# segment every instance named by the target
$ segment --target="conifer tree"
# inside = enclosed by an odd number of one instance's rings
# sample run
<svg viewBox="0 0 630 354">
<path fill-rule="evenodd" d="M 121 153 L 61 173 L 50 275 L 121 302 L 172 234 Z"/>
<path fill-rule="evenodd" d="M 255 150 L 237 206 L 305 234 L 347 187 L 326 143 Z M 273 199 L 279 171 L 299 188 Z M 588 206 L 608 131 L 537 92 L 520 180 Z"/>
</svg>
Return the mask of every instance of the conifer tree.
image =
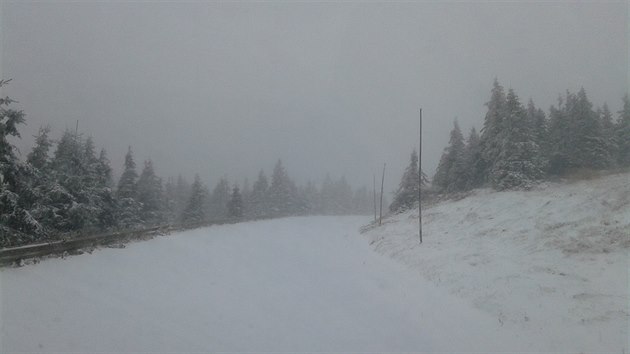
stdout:
<svg viewBox="0 0 630 354">
<path fill-rule="evenodd" d="M 550 116 L 548 136 L 548 147 L 549 151 L 547 155 L 549 160 L 548 169 L 549 173 L 558 175 L 564 173 L 574 165 L 571 159 L 575 142 L 573 141 L 575 136 L 572 125 L 570 120 L 562 97 L 558 97 L 558 107 L 550 106 Z"/>
<path fill-rule="evenodd" d="M 336 214 L 341 215 L 345 215 L 350 213 L 352 209 L 352 203 L 353 193 L 352 188 L 343 175 L 335 184 L 335 188 L 336 202 L 337 207 Z"/>
<path fill-rule="evenodd" d="M 0 98 L 0 247 L 16 245 L 34 240 L 41 237 L 44 233 L 44 227 L 29 213 L 29 199 L 33 200 L 33 192 L 27 182 L 33 174 L 28 164 L 24 164 L 17 159 L 14 153 L 15 147 L 8 141 L 9 137 L 20 137 L 18 125 L 24 123 L 24 112 L 8 108 L 13 101 L 10 97 Z M 11 80 L 0 80 L 0 87 L 4 86 Z"/>
<path fill-rule="evenodd" d="M 112 189 L 113 182 L 112 177 L 112 169 L 105 149 L 104 148 L 100 150 L 98 159 L 95 163 L 96 183 L 99 189 L 100 209 L 98 217 L 98 224 L 101 229 L 109 229 L 116 226 L 116 220 L 118 207 L 114 193 Z"/>
<path fill-rule="evenodd" d="M 48 136 L 50 129 L 47 125 L 46 127 L 40 127 L 38 134 L 35 136 L 35 145 L 32 150 L 27 156 L 27 162 L 32 168 L 32 173 L 27 183 L 33 192 L 32 195 L 33 199 L 28 204 L 30 214 L 45 228 L 50 229 L 47 219 L 54 213 L 52 206 L 48 198 L 48 194 L 51 189 L 58 187 L 54 178 L 50 172 L 50 164 L 49 151 L 52 144 Z"/>
<path fill-rule="evenodd" d="M 527 108 L 527 119 L 532 130 L 533 137 L 534 142 L 538 145 L 540 161 L 544 164 L 543 169 L 545 171 L 547 170 L 548 154 L 548 150 L 549 146 L 548 142 L 549 138 L 548 133 L 548 124 L 546 116 L 543 110 L 539 108 L 536 108 L 532 99 L 530 99 Z"/>
<path fill-rule="evenodd" d="M 37 169 L 42 171 L 48 167 L 49 159 L 49 153 L 52 143 L 49 138 L 50 129 L 49 125 L 44 127 L 40 127 L 38 133 L 35 137 L 35 145 L 33 149 L 27 156 L 27 162 Z"/>
<path fill-rule="evenodd" d="M 254 218 L 258 218 L 265 217 L 269 215 L 268 198 L 268 192 L 269 186 L 267 178 L 262 169 L 259 173 L 257 179 L 253 185 L 251 194 L 250 199 L 250 206 L 249 211 L 250 217 Z"/>
<path fill-rule="evenodd" d="M 96 173 L 99 179 L 98 183 L 105 187 L 111 187 L 113 183 L 112 178 L 112 171 L 109 160 L 106 151 L 103 147 L 100 152 L 97 162 L 96 169 Z"/>
<path fill-rule="evenodd" d="M 148 160 L 144 162 L 144 167 L 137 182 L 137 201 L 141 203 L 140 216 L 145 223 L 151 225 L 159 224 L 165 221 L 164 211 L 163 209 L 164 199 L 161 179 L 156 176 L 154 170 L 152 160 Z"/>
<path fill-rule="evenodd" d="M 301 199 L 303 199 L 307 208 L 306 213 L 315 214 L 320 214 L 322 213 L 321 209 L 319 192 L 315 183 L 309 180 L 305 186 L 300 189 Z"/>
<path fill-rule="evenodd" d="M 321 186 L 320 195 L 320 206 L 322 214 L 336 214 L 335 198 L 336 198 L 335 194 L 334 183 L 331 178 L 329 174 L 326 174 Z"/>
<path fill-rule="evenodd" d="M 481 151 L 480 138 L 475 128 L 472 127 L 467 140 L 464 161 L 465 159 L 465 169 L 467 177 L 467 180 L 464 187 L 465 191 L 479 187 L 483 184 L 483 177 L 480 164 L 481 164 Z"/>
<path fill-rule="evenodd" d="M 175 206 L 174 213 L 175 217 L 174 221 L 180 222 L 184 211 L 188 204 L 190 198 L 191 192 L 191 185 L 187 181 L 182 175 L 178 175 L 175 185 L 174 198 L 175 202 Z"/>
<path fill-rule="evenodd" d="M 206 220 L 205 208 L 206 200 L 208 192 L 206 188 L 202 183 L 198 175 L 195 175 L 194 181 L 191 187 L 191 193 L 187 205 L 182 214 L 182 222 L 185 224 L 198 224 Z"/>
<path fill-rule="evenodd" d="M 506 96 L 503 88 L 495 78 L 492 89 L 490 101 L 486 103 L 488 110 L 485 117 L 480 139 L 481 151 L 481 159 L 479 165 L 481 173 L 484 178 L 484 182 L 488 180 L 500 153 L 502 136 L 502 128 L 506 113 Z"/>
<path fill-rule="evenodd" d="M 395 194 L 394 199 L 390 206 L 390 212 L 399 212 L 413 208 L 419 197 L 420 179 L 418 163 L 418 154 L 414 148 L 411 155 L 411 160 L 402 177 L 398 189 Z"/>
<path fill-rule="evenodd" d="M 623 106 L 619 113 L 618 119 L 615 128 L 615 136 L 617 144 L 617 162 L 619 166 L 626 167 L 630 167 L 630 100 L 627 93 L 623 98 Z"/>
<path fill-rule="evenodd" d="M 492 170 L 491 179 L 494 188 L 500 190 L 515 188 L 530 188 L 534 182 L 543 177 L 543 165 L 533 129 L 526 112 L 514 91 L 510 89 L 506 98 L 506 114 L 501 125 L 499 152 Z"/>
<path fill-rule="evenodd" d="M 95 228 L 98 222 L 98 202 L 94 186 L 94 173 L 90 168 L 93 161 L 93 155 L 88 156 L 88 152 L 93 152 L 91 141 L 84 141 L 78 133 L 66 130 L 57 144 L 54 156 L 51 162 L 52 172 L 56 181 L 61 189 L 53 189 L 49 195 L 50 203 L 53 207 L 55 214 L 51 219 L 53 227 L 57 230 L 64 232 Z"/>
<path fill-rule="evenodd" d="M 230 194 L 229 183 L 225 177 L 221 178 L 213 190 L 209 202 L 208 209 L 210 218 L 219 220 L 223 219 L 227 217 L 227 206 L 230 199 Z"/>
<path fill-rule="evenodd" d="M 165 215 L 166 221 L 171 224 L 177 222 L 176 206 L 177 200 L 175 182 L 172 177 L 168 177 L 166 182 L 164 186 L 164 203 L 163 207 Z"/>
<path fill-rule="evenodd" d="M 129 147 L 125 157 L 124 170 L 119 180 L 116 196 L 119 207 L 119 213 L 118 218 L 120 226 L 126 229 L 133 228 L 137 228 L 142 225 L 141 212 L 142 205 L 137 201 L 137 186 L 136 184 L 138 176 L 134 159 L 131 147 Z"/>
<path fill-rule="evenodd" d="M 453 129 L 450 134 L 449 146 L 444 151 L 439 163 L 433 182 L 441 191 L 449 193 L 464 190 L 468 179 L 467 177 L 465 147 L 463 136 L 459 127 L 457 120 L 455 120 Z"/>
<path fill-rule="evenodd" d="M 613 166 L 617 163 L 618 151 L 619 146 L 618 145 L 617 138 L 615 132 L 615 124 L 613 120 L 613 116 L 609 109 L 607 103 L 604 103 L 602 109 L 598 108 L 596 113 L 599 118 L 600 124 L 602 131 L 602 136 L 604 140 L 611 160 L 608 166 Z"/>
<path fill-rule="evenodd" d="M 252 191 L 251 186 L 247 177 L 245 177 L 243 181 L 243 187 L 241 191 L 240 190 L 241 194 L 243 203 L 243 216 L 247 215 L 248 214 L 248 210 L 251 206 L 251 197 Z"/>
<path fill-rule="evenodd" d="M 584 88 L 581 88 L 577 95 L 572 118 L 576 128 L 577 156 L 576 160 L 578 167 L 584 167 L 598 169 L 608 168 L 612 162 L 611 150 L 605 138 L 599 118 L 592 108 L 592 104 L 588 99 Z"/>
<path fill-rule="evenodd" d="M 269 200 L 271 213 L 275 216 L 284 216 L 289 215 L 295 210 L 295 196 L 297 191 L 295 186 L 289 177 L 280 160 L 278 160 L 273 171 L 271 184 L 269 188 Z"/>
<path fill-rule="evenodd" d="M 136 170 L 136 164 L 133 157 L 133 152 L 130 146 L 127 153 L 125 157 L 124 168 L 123 172 L 119 180 L 117 190 L 117 196 L 119 199 L 130 198 L 135 199 L 137 196 L 136 184 L 138 177 Z"/>
<path fill-rule="evenodd" d="M 227 217 L 234 219 L 240 219 L 243 215 L 243 201 L 238 186 L 235 184 L 232 190 L 231 196 L 227 206 Z"/>
</svg>

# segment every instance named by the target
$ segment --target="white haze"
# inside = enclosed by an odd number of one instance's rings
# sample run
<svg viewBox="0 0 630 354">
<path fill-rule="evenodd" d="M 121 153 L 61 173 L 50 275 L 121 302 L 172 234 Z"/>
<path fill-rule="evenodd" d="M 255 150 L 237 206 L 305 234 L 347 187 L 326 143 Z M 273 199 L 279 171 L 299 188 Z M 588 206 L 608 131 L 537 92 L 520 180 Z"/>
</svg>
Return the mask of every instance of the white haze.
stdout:
<svg viewBox="0 0 630 354">
<path fill-rule="evenodd" d="M 23 156 L 32 148 L 33 136 L 41 125 L 50 124 L 55 138 L 79 121 L 79 130 L 107 149 L 114 169 L 119 171 L 128 145 L 133 147 L 137 162 L 152 158 L 161 177 L 199 174 L 212 186 L 222 175 L 240 183 L 245 176 L 252 180 L 262 167 L 269 174 L 277 158 L 282 158 L 290 175 L 302 183 L 308 179 L 319 180 L 328 172 L 334 177 L 344 175 L 355 185 L 371 185 L 373 173 L 379 174 L 383 162 L 388 162 L 387 190 L 394 190 L 412 149 L 418 145 L 418 109 L 423 108 L 425 123 L 423 168 L 432 175 L 456 116 L 465 131 L 474 125 L 480 128 L 493 79 L 497 77 L 504 86 L 514 88 L 524 104 L 530 97 L 546 111 L 565 90 L 576 91 L 583 86 L 596 106 L 607 102 L 615 112 L 628 85 L 628 6 L 626 2 L 462 2 L 340 3 L 238 2 L 60 2 L 0 1 L 2 41 L 1 77 L 14 79 L 3 93 L 17 99 L 28 118 L 18 145 Z"/>
</svg>

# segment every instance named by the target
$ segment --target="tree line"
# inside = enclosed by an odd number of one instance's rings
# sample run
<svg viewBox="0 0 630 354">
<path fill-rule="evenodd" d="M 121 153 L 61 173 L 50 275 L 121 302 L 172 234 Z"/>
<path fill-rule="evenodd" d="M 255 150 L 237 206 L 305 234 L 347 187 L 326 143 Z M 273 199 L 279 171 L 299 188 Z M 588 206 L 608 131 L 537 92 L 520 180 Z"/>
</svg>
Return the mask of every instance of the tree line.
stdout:
<svg viewBox="0 0 630 354">
<path fill-rule="evenodd" d="M 485 186 L 489 186 L 497 190 L 528 189 L 538 182 L 556 176 L 563 176 L 582 170 L 600 170 L 630 167 L 630 100 L 627 94 L 622 99 L 623 105 L 615 120 L 606 103 L 594 109 L 583 87 L 577 94 L 567 91 L 565 95 L 559 97 L 557 105 L 551 106 L 548 115 L 531 100 L 524 106 L 513 89 L 509 89 L 507 95 L 499 82 L 495 79 L 480 135 L 474 126 L 465 140 L 457 121 L 450 133 L 450 140 L 443 152 L 431 184 L 430 193 L 445 194 L 466 191 Z M 418 167 L 418 154 L 413 150 L 410 163 L 404 172 L 390 208 L 390 212 L 399 212 L 415 207 L 419 199 L 419 189 L 429 184 L 427 177 Z"/>
<path fill-rule="evenodd" d="M 291 178 L 279 159 L 269 179 L 262 169 L 251 187 L 246 179 L 240 186 L 222 177 L 211 192 L 197 174 L 191 185 L 184 177 L 168 178 L 165 183 L 156 173 L 151 159 L 145 161 L 139 173 L 131 147 L 125 157 L 123 172 L 116 183 L 113 178 L 111 165 L 104 148 L 97 151 L 93 138 L 84 136 L 78 132 L 66 129 L 58 140 L 51 139 L 49 126 L 40 128 L 33 147 L 24 161 L 15 155 L 16 148 L 10 142 L 10 138 L 20 138 L 18 127 L 25 122 L 23 112 L 11 108 L 12 98 L 0 98 L 0 247 L 8 247 L 59 238 L 64 235 L 136 229 L 163 224 L 201 224 L 217 220 L 246 220 L 308 214 L 371 214 L 373 197 L 366 188 L 353 189 L 344 177 L 334 180 L 328 175 L 319 188 L 313 181 L 299 187 Z M 9 80 L 0 80 L 0 87 L 7 84 Z"/>
<path fill-rule="evenodd" d="M 450 140 L 442 155 L 431 185 L 441 193 L 465 191 L 484 186 L 490 186 L 496 190 L 517 189 L 530 189 L 536 182 L 555 176 L 563 176 L 579 170 L 598 170 L 630 167 L 630 101 L 627 94 L 623 97 L 623 108 L 618 112 L 616 121 L 606 104 L 594 109 L 583 87 L 578 93 L 567 92 L 558 98 L 558 103 L 550 107 L 548 115 L 531 100 L 524 106 L 512 88 L 506 92 L 496 79 L 491 92 L 488 108 L 480 134 L 473 126 L 465 141 L 456 119 L 450 135 Z"/>
</svg>

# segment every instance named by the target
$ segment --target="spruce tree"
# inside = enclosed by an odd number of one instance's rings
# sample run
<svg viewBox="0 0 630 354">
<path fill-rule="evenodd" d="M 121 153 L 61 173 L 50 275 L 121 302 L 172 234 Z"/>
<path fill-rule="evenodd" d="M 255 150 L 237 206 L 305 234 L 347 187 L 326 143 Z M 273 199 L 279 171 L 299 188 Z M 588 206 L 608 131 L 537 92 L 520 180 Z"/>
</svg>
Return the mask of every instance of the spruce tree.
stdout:
<svg viewBox="0 0 630 354">
<path fill-rule="evenodd" d="M 49 153 L 52 143 L 49 138 L 50 129 L 49 125 L 44 127 L 40 127 L 38 133 L 35 137 L 35 145 L 31 152 L 27 156 L 27 162 L 37 169 L 42 171 L 48 167 L 49 161 Z"/>
<path fill-rule="evenodd" d="M 51 204 L 55 211 L 55 215 L 52 219 L 54 228 L 59 231 L 64 232 L 84 230 L 96 228 L 99 210 L 97 198 L 94 188 L 94 174 L 90 167 L 93 156 L 89 156 L 86 152 L 90 151 L 89 142 L 83 140 L 77 132 L 66 130 L 57 144 L 53 158 L 51 162 L 52 174 L 61 189 L 53 189 L 49 195 Z"/>
<path fill-rule="evenodd" d="M 165 221 L 164 210 L 164 199 L 161 179 L 156 176 L 151 159 L 144 162 L 144 167 L 137 182 L 137 201 L 141 203 L 140 215 L 145 224 L 152 225 L 163 223 Z"/>
<path fill-rule="evenodd" d="M 125 157 L 124 170 L 119 180 L 116 195 L 117 202 L 119 206 L 118 220 L 121 227 L 126 229 L 131 228 L 137 228 L 142 225 L 141 212 L 142 205 L 136 200 L 138 199 L 136 184 L 138 176 L 134 159 L 131 147 L 129 147 Z"/>
<path fill-rule="evenodd" d="M 630 167 L 630 100 L 627 93 L 623 98 L 623 106 L 619 113 L 618 119 L 615 128 L 615 136 L 618 150 L 617 157 L 617 162 L 619 166 L 626 167 Z"/>
<path fill-rule="evenodd" d="M 109 160 L 107 156 L 106 150 L 104 148 L 100 151 L 96 166 L 96 173 L 99 179 L 98 183 L 104 187 L 111 187 L 113 183 L 112 178 L 112 171 Z"/>
<path fill-rule="evenodd" d="M 334 183 L 332 179 L 329 174 L 326 174 L 321 187 L 319 201 L 320 199 L 320 204 L 321 212 L 326 215 L 335 214 L 336 212 L 336 197 L 335 192 Z"/>
<path fill-rule="evenodd" d="M 501 125 L 499 152 L 491 173 L 492 184 L 495 189 L 502 190 L 516 188 L 529 188 L 543 176 L 543 164 L 540 155 L 540 150 L 536 141 L 536 135 L 533 130 L 533 125 L 528 118 L 525 110 L 514 91 L 510 89 L 506 98 L 506 114 Z"/>
<path fill-rule="evenodd" d="M 33 199 L 34 194 L 27 182 L 33 174 L 29 164 L 24 164 L 17 159 L 14 153 L 15 148 L 9 141 L 10 137 L 20 138 L 18 125 L 24 123 L 24 112 L 8 108 L 14 101 L 8 97 L 0 98 L 0 247 L 12 246 L 32 241 L 42 237 L 45 228 L 29 213 L 29 199 Z M 4 86 L 11 80 L 0 80 L 0 87 Z"/>
<path fill-rule="evenodd" d="M 112 170 L 105 148 L 101 149 L 95 166 L 96 178 L 96 182 L 99 189 L 100 207 L 98 218 L 98 224 L 100 228 L 106 230 L 116 226 L 116 215 L 118 207 L 114 193 L 112 189 L 113 182 L 112 177 Z"/>
<path fill-rule="evenodd" d="M 178 218 L 176 211 L 177 202 L 176 187 L 174 179 L 172 177 L 168 177 L 166 182 L 164 186 L 164 203 L 163 207 L 165 215 L 166 221 L 171 224 L 176 222 Z"/>
<path fill-rule="evenodd" d="M 413 208 L 419 197 L 420 179 L 418 163 L 418 154 L 414 148 L 411 155 L 411 160 L 402 177 L 398 189 L 395 194 L 394 199 L 390 207 L 390 212 L 399 212 Z"/>
<path fill-rule="evenodd" d="M 267 178 L 263 170 L 260 170 L 257 179 L 253 185 L 252 190 L 250 197 L 250 208 L 248 209 L 249 217 L 256 218 L 260 218 L 265 217 L 269 215 L 268 196 L 268 192 L 269 186 Z"/>
<path fill-rule="evenodd" d="M 549 160 L 548 167 L 549 173 L 557 175 L 563 174 L 574 165 L 570 157 L 574 155 L 573 149 L 575 144 L 574 140 L 575 134 L 573 131 L 573 125 L 570 120 L 566 109 L 562 97 L 558 97 L 558 107 L 550 106 L 550 117 L 548 135 L 548 141 L 547 146 L 549 151 L 547 155 Z"/>
<path fill-rule="evenodd" d="M 184 210 L 182 216 L 182 222 L 185 224 L 192 225 L 201 223 L 206 220 L 205 208 L 206 200 L 208 192 L 206 188 L 202 183 L 198 175 L 195 175 L 194 181 L 191 187 L 191 193 L 187 205 Z"/>
<path fill-rule="evenodd" d="M 178 175 L 175 186 L 175 216 L 177 217 L 174 219 L 178 222 L 180 221 L 184 211 L 188 204 L 190 198 L 191 192 L 191 185 L 187 181 L 182 175 Z"/>
<path fill-rule="evenodd" d="M 125 157 L 124 168 L 123 172 L 119 180 L 117 190 L 117 196 L 119 199 L 130 198 L 135 199 L 137 196 L 136 184 L 138 177 L 136 170 L 136 164 L 133 157 L 133 153 L 131 147 L 128 147 L 128 151 Z"/>
<path fill-rule="evenodd" d="M 578 167 L 583 167 L 597 169 L 603 169 L 611 166 L 612 158 L 609 145 L 606 140 L 599 118 L 592 108 L 592 104 L 588 99 L 584 87 L 577 93 L 573 114 L 573 121 L 576 126 L 577 153 L 576 160 Z"/>
<path fill-rule="evenodd" d="M 539 156 L 543 165 L 543 170 L 546 171 L 548 167 L 547 163 L 549 158 L 548 154 L 549 146 L 548 142 L 549 138 L 548 133 L 548 124 L 546 116 L 543 110 L 539 108 L 536 108 L 532 99 L 530 99 L 527 108 L 527 119 L 532 130 L 534 141 L 538 146 L 539 150 Z"/>
<path fill-rule="evenodd" d="M 352 188 L 343 175 L 336 181 L 334 186 L 335 190 L 336 215 L 345 215 L 351 213 L 352 207 L 352 203 L 353 193 Z"/>
<path fill-rule="evenodd" d="M 449 193 L 464 190 L 468 180 L 464 139 L 456 119 L 450 135 L 449 145 L 444 151 L 439 163 L 436 173 L 433 179 L 433 184 L 443 192 Z"/>
<path fill-rule="evenodd" d="M 229 183 L 225 177 L 221 178 L 213 190 L 211 196 L 209 200 L 208 210 L 210 219 L 219 220 L 223 219 L 227 217 L 227 206 L 230 199 L 230 192 Z"/>
<path fill-rule="evenodd" d="M 227 206 L 227 217 L 234 219 L 240 219 L 243 215 L 243 200 L 239 189 L 237 185 L 235 184 L 232 190 L 231 196 Z"/>
<path fill-rule="evenodd" d="M 467 176 L 467 180 L 464 189 L 467 190 L 473 189 L 479 187 L 483 184 L 483 177 L 480 164 L 481 164 L 481 151 L 480 138 L 475 128 L 472 127 L 467 140 L 464 161 L 465 159 L 465 169 Z"/>
<path fill-rule="evenodd" d="M 486 103 L 488 110 L 485 117 L 480 139 L 481 151 L 481 159 L 479 165 L 484 182 L 489 181 L 491 173 L 500 153 L 502 136 L 502 128 L 506 113 L 506 98 L 504 89 L 495 78 L 492 89 L 490 101 Z"/>
<path fill-rule="evenodd" d="M 615 132 L 615 124 L 613 120 L 613 116 L 609 109 L 607 103 L 604 103 L 602 109 L 598 108 L 596 113 L 599 118 L 600 124 L 602 131 L 602 135 L 606 145 L 611 160 L 609 164 L 612 167 L 617 163 L 618 151 L 619 146 L 618 145 L 617 138 Z"/>
<path fill-rule="evenodd" d="M 280 160 L 279 159 L 274 168 L 272 178 L 271 184 L 269 188 L 269 202 L 272 215 L 277 216 L 285 216 L 295 212 L 296 206 L 296 199 L 297 189 L 289 177 Z"/>
<path fill-rule="evenodd" d="M 305 202 L 307 208 L 306 213 L 313 215 L 320 214 L 322 213 L 321 209 L 319 192 L 315 183 L 309 180 L 305 186 L 300 189 L 300 193 L 301 197 Z"/>
</svg>

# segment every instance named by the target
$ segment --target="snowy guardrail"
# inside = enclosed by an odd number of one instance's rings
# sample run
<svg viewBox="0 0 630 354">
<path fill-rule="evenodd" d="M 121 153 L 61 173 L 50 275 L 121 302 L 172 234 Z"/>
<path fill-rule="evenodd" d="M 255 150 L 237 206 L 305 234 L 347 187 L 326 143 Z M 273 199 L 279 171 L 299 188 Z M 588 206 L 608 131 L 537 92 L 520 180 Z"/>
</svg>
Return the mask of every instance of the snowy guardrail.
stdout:
<svg viewBox="0 0 630 354">
<path fill-rule="evenodd" d="M 95 247 L 111 245 L 141 239 L 162 233 L 163 234 L 175 230 L 179 230 L 192 229 L 207 226 L 234 223 L 240 221 L 235 219 L 223 219 L 200 223 L 190 224 L 168 225 L 164 225 L 138 230 L 134 230 L 80 237 L 43 243 L 0 249 L 0 267 L 14 264 L 18 264 L 23 260 L 53 255 L 74 254 L 83 253 L 79 250 Z"/>
</svg>

